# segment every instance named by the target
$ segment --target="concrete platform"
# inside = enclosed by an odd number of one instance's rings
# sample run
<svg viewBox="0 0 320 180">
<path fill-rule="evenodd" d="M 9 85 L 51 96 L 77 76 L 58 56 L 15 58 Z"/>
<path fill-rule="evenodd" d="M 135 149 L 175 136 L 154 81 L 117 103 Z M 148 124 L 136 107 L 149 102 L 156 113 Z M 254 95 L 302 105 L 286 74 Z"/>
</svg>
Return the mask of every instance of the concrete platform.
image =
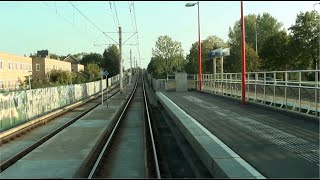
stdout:
<svg viewBox="0 0 320 180">
<path fill-rule="evenodd" d="M 108 135 L 111 131 L 115 122 L 115 118 L 118 114 L 120 109 L 124 106 L 133 88 L 133 83 L 124 87 L 123 94 L 117 94 L 107 101 L 111 106 L 107 107 L 105 103 L 104 107 L 100 105 L 71 125 L 41 145 L 36 149 L 25 156 L 13 165 L 0 173 L 0 178 L 72 178 L 83 177 L 88 169 L 87 165 L 97 146 L 102 139 L 102 137 Z"/>
<path fill-rule="evenodd" d="M 308 121 L 272 111 L 253 105 L 241 105 L 241 102 L 236 101 L 204 93 L 194 92 L 157 92 L 157 96 L 160 102 L 174 120 L 187 139 L 214 177 L 229 178 L 319 178 L 319 125 L 314 121 Z"/>
</svg>

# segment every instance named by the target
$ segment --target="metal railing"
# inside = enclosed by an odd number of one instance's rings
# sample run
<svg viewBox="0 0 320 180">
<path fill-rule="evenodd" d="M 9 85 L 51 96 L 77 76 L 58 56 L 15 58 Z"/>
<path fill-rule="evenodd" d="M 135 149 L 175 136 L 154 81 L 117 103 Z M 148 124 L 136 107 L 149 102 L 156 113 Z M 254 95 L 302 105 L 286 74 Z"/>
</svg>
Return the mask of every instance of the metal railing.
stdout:
<svg viewBox="0 0 320 180">
<path fill-rule="evenodd" d="M 320 112 L 320 70 L 294 70 L 292 71 L 278 71 L 256 72 L 247 72 L 246 83 L 246 100 L 285 109 L 313 115 L 319 116 Z M 241 98 L 242 95 L 241 90 L 241 81 L 242 77 L 241 73 L 218 73 L 214 74 L 202 74 L 202 91 L 212 93 L 224 96 L 228 96 L 236 98 Z M 159 91 L 168 90 L 167 87 L 170 83 L 174 84 L 175 79 L 174 75 L 168 75 L 166 79 L 153 79 L 149 74 L 148 76 L 149 82 L 155 91 Z M 199 78 L 198 74 L 194 75 L 188 73 L 188 89 L 194 89 L 199 90 Z"/>
<path fill-rule="evenodd" d="M 319 117 L 320 108 L 319 99 L 320 89 L 319 78 L 320 70 L 297 70 L 293 71 L 280 71 L 258 72 L 248 72 L 246 79 L 246 100 L 249 101 L 257 102 L 291 110 L 314 115 Z M 241 73 L 218 73 L 214 74 L 202 74 L 202 85 L 203 91 L 232 97 L 241 98 L 241 80 L 242 76 Z M 198 75 L 196 75 L 196 87 L 198 91 Z"/>
</svg>

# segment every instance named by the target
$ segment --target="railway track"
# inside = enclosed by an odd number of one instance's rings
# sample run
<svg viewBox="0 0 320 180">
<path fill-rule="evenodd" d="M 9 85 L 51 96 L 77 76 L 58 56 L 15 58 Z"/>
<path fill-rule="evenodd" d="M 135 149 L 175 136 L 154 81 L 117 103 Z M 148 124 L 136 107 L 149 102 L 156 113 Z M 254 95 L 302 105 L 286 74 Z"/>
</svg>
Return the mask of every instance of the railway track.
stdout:
<svg viewBox="0 0 320 180">
<path fill-rule="evenodd" d="M 93 98 L 88 100 L 83 104 L 78 104 L 70 108 L 68 108 L 58 113 L 55 113 L 51 116 L 45 115 L 45 118 L 39 118 L 40 120 L 15 132 L 1 138 L 1 142 L 0 146 L 2 151 L 0 159 L 0 173 L 23 157 L 30 152 L 67 127 L 89 112 L 96 107 L 101 104 L 101 95 L 97 95 L 97 96 Z M 12 150 L 11 145 L 14 141 L 18 141 L 23 138 L 27 134 L 33 136 L 31 141 L 17 149 Z M 111 89 L 108 93 L 108 97 L 103 99 L 104 101 L 113 96 L 120 91 L 118 85 Z M 56 123 L 55 120 L 61 117 L 69 117 L 68 120 L 61 123 Z M 51 126 L 48 130 L 40 130 L 42 128 L 51 123 Z M 8 152 L 10 148 L 10 153 Z"/>
<path fill-rule="evenodd" d="M 142 78 L 140 78 L 136 83 L 135 88 L 116 123 L 107 141 L 103 147 L 88 177 L 89 179 L 94 178 L 161 178 L 157 157 L 157 154 L 154 141 L 152 128 L 151 127 L 147 100 L 144 86 Z"/>
<path fill-rule="evenodd" d="M 135 81 L 133 90 L 127 91 L 127 100 L 114 118 L 112 124 L 106 132 L 109 132 L 101 135 L 101 141 L 92 148 L 92 154 L 87 157 L 88 161 L 83 164 L 80 169 L 74 169 L 76 172 L 68 171 L 71 176 L 61 176 L 53 174 L 47 177 L 67 177 L 92 178 L 182 178 L 190 177 L 191 178 L 208 178 L 212 177 L 198 158 L 193 150 L 170 117 L 165 113 L 161 107 L 155 106 L 156 102 L 154 94 L 151 89 L 141 76 Z M 1 151 L 7 154 L 6 149 L 16 151 L 16 155 L 1 157 L 1 172 L 9 168 L 4 175 L 10 177 L 10 172 L 15 172 L 16 167 L 21 171 L 20 166 L 9 167 L 42 144 L 60 131 L 74 122 L 81 117 L 89 112 L 101 103 L 101 97 L 96 99 L 70 110 L 54 120 L 48 121 L 45 123 L 50 126 L 55 123 L 55 128 L 51 127 L 51 135 L 39 133 L 42 132 L 49 132 L 49 130 L 43 130 L 44 126 L 39 126 L 34 130 L 26 132 L 27 136 L 31 134 L 38 134 L 38 139 L 20 149 L 10 148 L 11 143 L 18 144 L 19 139 L 26 136 L 14 137 L 14 140 L 10 140 L 1 146 Z M 71 140 L 65 151 L 63 147 L 58 150 L 67 153 L 73 146 Z M 37 157 L 37 160 L 47 163 L 35 152 L 32 157 Z M 109 93 L 111 96 L 118 92 L 118 89 L 114 89 Z M 109 102 L 118 102 L 117 95 L 114 100 Z M 39 173 L 35 172 L 35 176 L 28 177 L 39 177 Z M 52 156 L 49 149 L 47 156 Z M 53 173 L 49 168 L 47 174 Z M 149 103 L 151 99 L 155 100 L 152 104 Z M 111 107 L 118 103 L 112 103 Z M 51 149 L 56 147 L 52 145 Z M 39 152 L 47 152 L 42 150 Z M 50 159 L 56 160 L 54 157 Z"/>
</svg>

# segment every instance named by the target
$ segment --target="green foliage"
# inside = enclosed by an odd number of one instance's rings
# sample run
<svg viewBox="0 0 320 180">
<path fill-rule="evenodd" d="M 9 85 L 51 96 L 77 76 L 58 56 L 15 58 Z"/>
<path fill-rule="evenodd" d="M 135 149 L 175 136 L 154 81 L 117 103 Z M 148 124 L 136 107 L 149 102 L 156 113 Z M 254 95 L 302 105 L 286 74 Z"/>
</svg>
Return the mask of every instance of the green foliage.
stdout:
<svg viewBox="0 0 320 180">
<path fill-rule="evenodd" d="M 51 83 L 64 85 L 71 84 L 72 84 L 72 73 L 68 71 L 58 70 L 51 70 L 49 73 L 49 78 Z"/>
<path fill-rule="evenodd" d="M 208 53 L 212 50 L 220 48 L 226 48 L 227 44 L 220 38 L 216 36 L 210 36 L 201 42 L 202 66 L 202 69 L 203 73 L 212 73 L 213 71 L 213 60 L 208 58 Z M 186 60 L 185 71 L 190 74 L 197 74 L 199 71 L 199 59 L 198 42 L 194 42 L 196 43 L 193 43 L 188 55 L 187 54 Z"/>
<path fill-rule="evenodd" d="M 263 15 L 258 14 L 258 16 L 251 14 L 245 17 L 245 31 L 246 49 L 246 53 L 247 71 L 260 71 L 260 66 L 265 67 L 269 67 L 269 62 L 264 60 L 265 61 L 260 61 L 259 56 L 264 51 L 263 46 L 266 40 L 279 32 L 283 24 L 279 22 L 273 17 L 268 13 L 263 13 Z M 226 65 L 225 72 L 241 72 L 241 41 L 242 43 L 241 36 L 241 32 L 240 19 L 235 24 L 233 28 L 229 28 L 229 36 L 230 52 L 230 56 L 226 57 L 226 62 L 225 60 Z M 263 55 L 265 59 L 268 58 L 270 59 L 269 55 L 273 55 L 264 53 Z M 256 50 L 256 42 L 257 44 L 257 53 Z M 263 64 L 267 62 L 267 65 Z M 256 35 L 257 37 L 257 43 L 256 40 Z M 264 70 L 269 70 L 268 68 Z M 267 42 L 270 43 L 270 40 Z"/>
<path fill-rule="evenodd" d="M 316 63 L 319 59 L 319 36 L 320 16 L 317 11 L 308 12 L 304 13 L 300 12 L 297 16 L 295 24 L 288 29 L 291 30 L 292 41 L 290 44 L 290 48 L 291 56 L 295 58 L 295 68 L 300 69 L 315 69 Z"/>
<path fill-rule="evenodd" d="M 50 59 L 63 60 L 68 56 L 59 55 L 55 54 L 51 54 L 50 52 Z"/>
<path fill-rule="evenodd" d="M 78 72 L 72 72 L 72 82 L 73 84 L 77 84 L 86 83 L 88 81 L 89 77 L 85 72 L 86 71 L 82 71 Z"/>
<path fill-rule="evenodd" d="M 91 54 L 87 54 L 83 56 L 80 62 L 82 64 L 85 66 L 87 66 L 89 64 L 95 64 L 99 66 L 103 65 L 102 64 L 103 58 L 101 54 L 95 53 L 89 53 Z"/>
<path fill-rule="evenodd" d="M 88 53 L 84 52 L 80 52 L 82 53 L 73 54 L 72 56 L 81 61 L 84 56 L 88 55 Z"/>
<path fill-rule="evenodd" d="M 84 72 L 85 70 L 85 74 L 89 75 L 89 81 L 93 81 L 101 79 L 100 78 L 100 67 L 96 64 L 87 64 L 87 67 L 86 65 Z"/>
<path fill-rule="evenodd" d="M 264 70 L 274 71 L 277 70 L 287 70 L 291 68 L 292 68 L 292 60 L 289 55 L 289 44 L 290 40 L 289 37 L 286 32 L 282 31 L 279 32 L 274 34 L 265 41 L 261 49 L 261 65 L 262 63 L 261 69 Z"/>
<path fill-rule="evenodd" d="M 155 48 L 152 48 L 152 56 L 156 58 L 156 59 L 164 62 L 164 65 L 166 74 L 171 74 L 177 71 L 183 71 L 184 65 L 184 60 L 183 51 L 181 43 L 182 42 L 174 41 L 168 36 L 160 36 L 157 41 L 155 45 Z M 160 67 L 156 66 L 156 68 L 158 68 L 162 69 L 163 68 L 162 64 Z M 158 65 L 162 63 L 156 63 Z M 162 70 L 157 70 L 158 72 Z M 156 74 L 159 75 L 161 74 Z"/>
<path fill-rule="evenodd" d="M 230 47 L 230 56 L 225 57 L 224 66 L 224 71 L 227 72 L 234 72 L 238 73 L 242 71 L 241 66 L 242 68 L 242 59 L 241 46 L 238 44 L 234 44 L 234 45 Z M 253 72 L 259 71 L 260 64 L 258 55 L 252 47 L 248 44 L 246 44 L 246 71 Z"/>
<path fill-rule="evenodd" d="M 147 70 L 149 74 L 151 74 L 156 78 L 161 79 L 165 79 L 166 77 L 166 69 L 164 61 L 159 57 L 152 57 L 150 63 L 148 65 Z"/>
<path fill-rule="evenodd" d="M 259 59 L 259 57 L 256 51 L 248 44 L 246 44 L 246 71 L 251 72 L 257 72 L 259 69 L 260 64 Z"/>
<path fill-rule="evenodd" d="M 119 74 L 120 59 L 119 52 L 119 51 L 116 45 L 112 45 L 108 47 L 109 48 L 105 50 L 103 54 L 103 60 L 101 66 L 101 67 L 103 70 L 107 70 L 109 73 L 108 77 L 111 77 L 115 75 Z"/>
<path fill-rule="evenodd" d="M 268 13 L 264 13 L 261 15 L 259 14 L 257 18 L 257 33 L 258 51 L 258 55 L 260 55 L 260 46 L 262 46 L 266 40 L 267 39 L 278 32 L 285 29 L 282 28 L 283 24 L 273 17 Z M 252 34 L 250 36 L 254 37 Z M 255 49 L 254 46 L 253 48 Z"/>
</svg>

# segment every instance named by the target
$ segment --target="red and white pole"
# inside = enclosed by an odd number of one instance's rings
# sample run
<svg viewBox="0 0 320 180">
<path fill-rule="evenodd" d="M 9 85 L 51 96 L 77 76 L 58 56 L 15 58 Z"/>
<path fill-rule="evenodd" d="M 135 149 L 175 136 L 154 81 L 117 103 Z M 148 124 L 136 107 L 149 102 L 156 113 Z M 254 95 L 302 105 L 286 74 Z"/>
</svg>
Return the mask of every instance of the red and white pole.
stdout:
<svg viewBox="0 0 320 180">
<path fill-rule="evenodd" d="M 199 53 L 199 89 L 201 93 L 202 91 L 202 62 L 201 47 L 200 31 L 200 21 L 199 8 L 200 4 L 199 6 L 199 0 L 198 3 L 198 35 L 199 41 L 198 39 L 199 43 L 199 51 L 198 49 Z"/>
<path fill-rule="evenodd" d="M 241 1 L 241 23 L 242 39 L 242 103 L 244 106 L 246 97 L 245 95 L 246 85 L 246 58 L 245 53 L 246 55 L 245 46 L 245 26 L 243 14 L 243 1 Z"/>
</svg>

